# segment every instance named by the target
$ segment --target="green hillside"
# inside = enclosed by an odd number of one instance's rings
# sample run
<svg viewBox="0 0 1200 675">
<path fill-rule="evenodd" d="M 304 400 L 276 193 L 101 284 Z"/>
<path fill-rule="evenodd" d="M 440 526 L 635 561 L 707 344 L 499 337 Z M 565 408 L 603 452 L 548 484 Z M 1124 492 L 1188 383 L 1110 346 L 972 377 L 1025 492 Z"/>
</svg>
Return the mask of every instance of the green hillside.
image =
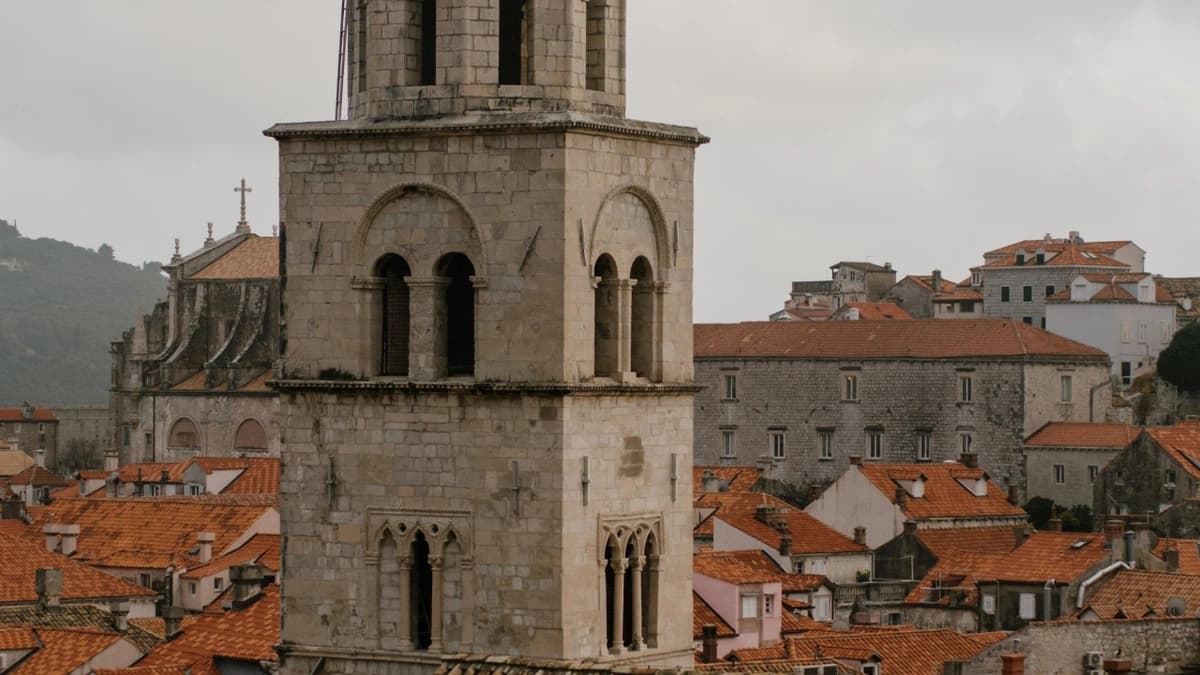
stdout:
<svg viewBox="0 0 1200 675">
<path fill-rule="evenodd" d="M 15 227 L 0 219 L 0 406 L 27 401 L 43 404 L 107 403 L 111 372 L 109 344 L 132 326 L 139 305 L 149 312 L 155 301 L 166 295 L 166 282 L 157 263 L 148 263 L 141 268 L 114 260 L 111 249 L 103 245 L 98 252 L 53 239 L 27 239 Z"/>
</svg>

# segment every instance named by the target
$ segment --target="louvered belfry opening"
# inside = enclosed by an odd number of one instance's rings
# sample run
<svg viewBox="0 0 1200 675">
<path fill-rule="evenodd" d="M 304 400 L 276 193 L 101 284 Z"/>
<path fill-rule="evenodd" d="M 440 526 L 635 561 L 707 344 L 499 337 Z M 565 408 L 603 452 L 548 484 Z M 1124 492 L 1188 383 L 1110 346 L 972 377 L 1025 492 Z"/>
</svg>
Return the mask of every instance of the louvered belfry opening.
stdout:
<svg viewBox="0 0 1200 675">
<path fill-rule="evenodd" d="M 410 267 L 402 257 L 390 254 L 380 260 L 377 275 L 383 279 L 382 301 L 383 305 L 381 370 L 383 375 L 394 376 L 407 376 L 409 372 L 410 296 L 408 284 L 406 280 L 411 274 Z"/>
</svg>

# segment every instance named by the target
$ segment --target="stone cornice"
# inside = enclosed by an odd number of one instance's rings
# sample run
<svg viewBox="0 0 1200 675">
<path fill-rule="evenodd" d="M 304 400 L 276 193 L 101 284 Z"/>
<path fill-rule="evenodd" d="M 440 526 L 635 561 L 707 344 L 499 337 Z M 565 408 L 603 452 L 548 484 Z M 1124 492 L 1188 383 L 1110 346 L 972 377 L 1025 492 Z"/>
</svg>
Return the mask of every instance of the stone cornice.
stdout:
<svg viewBox="0 0 1200 675">
<path fill-rule="evenodd" d="M 279 392 L 297 393 L 311 391 L 412 393 L 427 392 L 494 394 L 567 395 L 627 395 L 654 396 L 698 393 L 706 387 L 694 384 L 652 384 L 586 383 L 574 384 L 562 382 L 490 382 L 444 381 L 420 382 L 392 379 L 360 380 L 282 379 L 268 381 L 267 385 Z"/>
<path fill-rule="evenodd" d="M 510 131 L 589 131 L 634 137 L 648 138 L 694 146 L 706 144 L 711 140 L 695 128 L 614 117 L 603 117 L 577 112 L 516 113 L 479 113 L 420 119 L 370 121 L 366 120 L 331 121 L 276 124 L 263 132 L 266 136 L 277 139 L 337 136 L 413 135 L 444 134 L 469 134 Z"/>
</svg>

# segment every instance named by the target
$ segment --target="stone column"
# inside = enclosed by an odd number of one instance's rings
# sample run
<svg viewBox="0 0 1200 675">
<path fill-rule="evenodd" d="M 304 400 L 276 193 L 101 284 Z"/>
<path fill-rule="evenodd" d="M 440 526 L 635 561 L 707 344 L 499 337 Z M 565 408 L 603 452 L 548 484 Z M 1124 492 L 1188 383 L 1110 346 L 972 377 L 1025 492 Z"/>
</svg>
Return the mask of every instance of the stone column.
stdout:
<svg viewBox="0 0 1200 675">
<path fill-rule="evenodd" d="M 429 561 L 431 569 L 431 605 L 430 622 L 431 638 L 429 651 L 442 651 L 442 639 L 443 619 L 442 615 L 443 593 L 443 558 L 439 556 L 430 556 Z"/>
<path fill-rule="evenodd" d="M 628 564 L 627 560 L 623 558 L 615 558 L 610 561 L 613 572 L 613 595 L 611 603 L 612 611 L 612 645 L 609 651 L 610 655 L 618 655 L 625 652 L 623 641 L 623 619 L 624 585 L 625 571 Z"/>
<path fill-rule="evenodd" d="M 375 647 L 379 649 L 381 640 L 380 627 L 382 612 L 380 606 L 382 600 L 379 583 L 380 570 L 379 565 L 379 558 L 375 556 L 366 556 L 364 560 L 367 578 L 366 592 L 368 616 L 366 618 L 368 639 L 373 643 Z"/>
<path fill-rule="evenodd" d="M 656 382 L 663 382 L 667 380 L 667 376 L 665 364 L 665 328 L 667 321 L 667 302 L 670 283 L 665 281 L 659 281 L 652 284 L 654 295 L 654 316 L 652 360 L 653 358 L 651 381 Z M 677 373 L 671 377 L 679 377 Z"/>
<path fill-rule="evenodd" d="M 428 381 L 438 379 L 444 376 L 446 366 L 445 341 L 446 322 L 445 309 L 445 293 L 449 280 L 442 277 L 409 277 L 406 281 L 410 290 L 410 316 L 409 367 L 410 379 L 417 381 Z"/>
<path fill-rule="evenodd" d="M 412 626 L 412 614 L 410 589 L 411 577 L 411 558 L 402 555 L 399 559 L 399 603 L 400 607 L 398 632 L 399 636 L 399 651 L 411 651 L 413 647 L 411 636 Z"/>
<path fill-rule="evenodd" d="M 385 280 L 382 276 L 353 279 L 350 286 L 358 291 L 355 298 L 360 304 L 359 363 L 361 372 L 369 377 L 382 372 L 382 357 L 383 349 L 382 340 L 384 315 L 382 303 Z"/>
<path fill-rule="evenodd" d="M 645 557 L 638 556 L 631 559 L 631 576 L 632 592 L 631 596 L 632 610 L 632 640 L 631 649 L 635 651 L 645 650 L 646 646 L 643 635 L 642 589 L 643 569 L 646 561 Z"/>
<path fill-rule="evenodd" d="M 649 577 L 649 585 L 648 611 L 644 621 L 645 625 L 644 636 L 649 647 L 654 648 L 658 646 L 659 590 L 661 562 L 661 555 L 655 554 L 646 557 Z"/>
<path fill-rule="evenodd" d="M 631 353 L 632 328 L 631 324 L 632 306 L 632 290 L 637 281 L 629 279 L 617 279 L 610 282 L 614 284 L 617 296 L 618 344 L 618 371 L 615 379 L 621 382 L 634 382 L 637 377 L 632 368 Z"/>
</svg>

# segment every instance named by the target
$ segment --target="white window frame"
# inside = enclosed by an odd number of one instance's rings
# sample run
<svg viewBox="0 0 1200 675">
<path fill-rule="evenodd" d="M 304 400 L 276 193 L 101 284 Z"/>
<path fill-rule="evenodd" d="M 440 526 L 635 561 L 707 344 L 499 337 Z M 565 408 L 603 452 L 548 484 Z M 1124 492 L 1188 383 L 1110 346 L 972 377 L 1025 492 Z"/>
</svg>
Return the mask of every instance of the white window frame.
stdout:
<svg viewBox="0 0 1200 675">
<path fill-rule="evenodd" d="M 919 431 L 917 434 L 917 461 L 931 461 L 932 453 L 932 432 L 926 431 Z"/>
<path fill-rule="evenodd" d="M 1149 340 L 1149 321 L 1139 321 L 1137 326 L 1138 336 L 1138 344 L 1146 344 Z"/>
<path fill-rule="evenodd" d="M 736 439 L 734 430 L 722 430 L 722 457 L 736 457 Z"/>
<path fill-rule="evenodd" d="M 213 588 L 215 591 L 219 591 L 223 590 L 224 586 L 223 579 L 220 575 L 213 578 Z"/>
<path fill-rule="evenodd" d="M 1123 320 L 1121 323 L 1121 342 L 1127 344 L 1132 343 L 1134 329 L 1132 320 Z"/>
<path fill-rule="evenodd" d="M 1036 593 L 1020 593 L 1018 600 L 1018 608 L 1019 618 L 1026 620 L 1032 620 L 1036 619 Z"/>
<path fill-rule="evenodd" d="M 959 374 L 959 402 L 968 403 L 973 401 L 973 376 L 968 374 Z"/>
<path fill-rule="evenodd" d="M 973 442 L 973 435 L 969 432 L 959 432 L 959 451 L 960 455 L 972 452 Z"/>
<path fill-rule="evenodd" d="M 193 581 L 188 581 L 188 590 L 189 594 L 194 595 L 197 593 L 197 582 Z"/>
<path fill-rule="evenodd" d="M 834 432 L 830 430 L 819 430 L 817 439 L 818 447 L 818 458 L 821 460 L 833 460 L 833 438 Z"/>
<path fill-rule="evenodd" d="M 982 595 L 982 600 L 981 607 L 984 614 L 995 614 L 995 596 L 992 594 L 985 594 Z"/>
<path fill-rule="evenodd" d="M 741 594 L 740 599 L 740 611 L 739 615 L 741 619 L 755 619 L 759 618 L 760 600 L 760 596 L 755 594 Z"/>
<path fill-rule="evenodd" d="M 1089 484 L 1094 484 L 1099 476 L 1100 467 L 1097 465 L 1088 465 L 1087 469 L 1088 475 L 1088 480 Z"/>
<path fill-rule="evenodd" d="M 1053 480 L 1056 485 L 1065 485 L 1066 482 L 1065 477 L 1065 464 L 1054 464 L 1052 469 L 1053 473 Z"/>
<path fill-rule="evenodd" d="M 774 459 L 781 460 L 785 458 L 786 454 L 786 438 L 784 430 L 772 430 L 770 433 L 770 450 Z"/>
<path fill-rule="evenodd" d="M 852 402 L 859 402 L 858 381 L 858 375 L 854 373 L 842 375 L 843 385 L 842 389 L 843 401 Z"/>
<path fill-rule="evenodd" d="M 881 430 L 867 430 L 867 458 L 871 460 L 882 460 L 883 456 L 883 438 L 884 432 Z"/>
<path fill-rule="evenodd" d="M 1067 403 L 1072 402 L 1073 398 L 1073 379 L 1072 375 L 1064 374 L 1060 376 L 1060 402 Z"/>
<path fill-rule="evenodd" d="M 738 400 L 737 381 L 737 374 L 723 374 L 724 396 L 723 400 Z"/>
</svg>

